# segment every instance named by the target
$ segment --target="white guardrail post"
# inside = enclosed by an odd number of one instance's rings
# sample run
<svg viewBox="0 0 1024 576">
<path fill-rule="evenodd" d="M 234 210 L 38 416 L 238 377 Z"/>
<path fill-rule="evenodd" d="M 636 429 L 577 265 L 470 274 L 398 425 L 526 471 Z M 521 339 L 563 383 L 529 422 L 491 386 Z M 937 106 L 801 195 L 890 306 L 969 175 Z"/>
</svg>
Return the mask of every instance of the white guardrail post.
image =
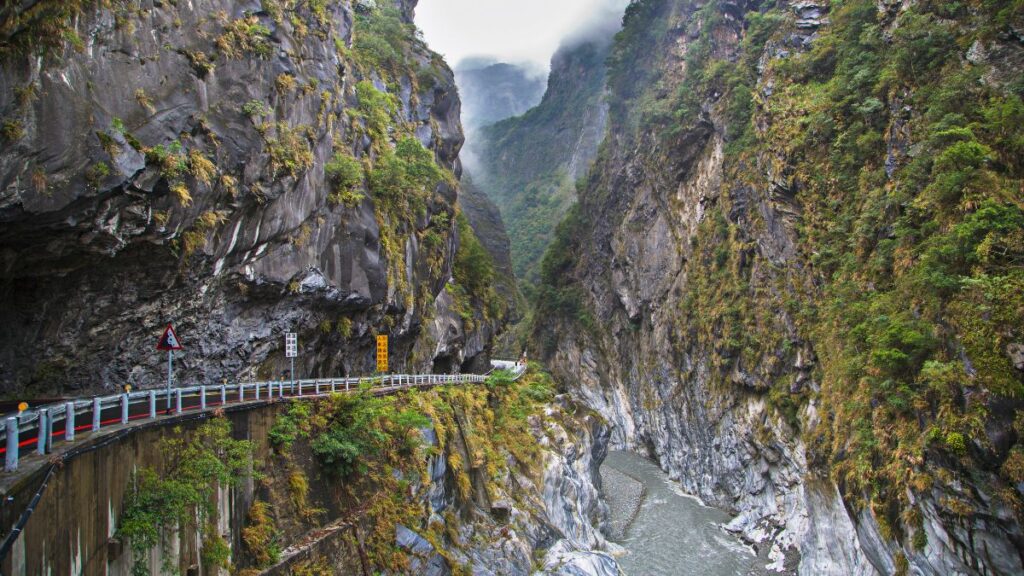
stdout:
<svg viewBox="0 0 1024 576">
<path fill-rule="evenodd" d="M 244 393 L 245 384 L 244 384 L 240 382 L 238 385 L 238 402 L 241 403 L 245 402 Z"/>
<path fill-rule="evenodd" d="M 5 466 L 5 471 L 10 472 L 16 471 L 18 467 L 19 453 L 19 425 L 17 417 L 8 417 L 6 420 L 6 443 Z"/>
<path fill-rule="evenodd" d="M 206 386 L 200 386 L 199 392 L 200 394 L 200 410 L 205 411 L 207 407 L 206 398 Z"/>
<path fill-rule="evenodd" d="M 176 409 L 175 414 L 182 414 L 182 393 L 180 388 L 175 389 L 175 395 Z"/>
<path fill-rule="evenodd" d="M 130 398 L 128 393 L 124 393 L 121 398 L 121 424 L 127 424 L 129 420 L 129 410 Z"/>
<path fill-rule="evenodd" d="M 65 441 L 74 441 L 75 437 L 75 404 L 73 400 L 65 404 Z"/>
<path fill-rule="evenodd" d="M 49 409 L 40 409 L 38 413 L 37 453 L 41 455 L 45 454 L 47 445 L 48 438 L 49 440 L 48 431 Z"/>
<path fill-rule="evenodd" d="M 94 432 L 99 430 L 101 426 L 101 402 L 100 398 L 96 397 L 92 401 L 92 431 Z"/>
<path fill-rule="evenodd" d="M 150 390 L 148 395 L 149 405 L 149 418 L 154 419 L 157 417 L 157 402 L 156 389 Z"/>
<path fill-rule="evenodd" d="M 227 401 L 227 395 L 226 386 L 221 384 L 220 389 L 220 405 L 222 406 L 226 405 Z"/>
</svg>

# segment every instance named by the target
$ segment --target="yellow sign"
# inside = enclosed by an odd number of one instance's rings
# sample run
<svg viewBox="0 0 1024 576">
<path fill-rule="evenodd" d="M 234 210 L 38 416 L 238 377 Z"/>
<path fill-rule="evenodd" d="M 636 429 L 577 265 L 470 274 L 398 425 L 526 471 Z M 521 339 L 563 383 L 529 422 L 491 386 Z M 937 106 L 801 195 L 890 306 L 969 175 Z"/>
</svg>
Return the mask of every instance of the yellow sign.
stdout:
<svg viewBox="0 0 1024 576">
<path fill-rule="evenodd" d="M 18 408 L 19 412 L 23 412 L 28 409 L 29 406 L 27 402 L 23 402 L 19 403 Z"/>
<path fill-rule="evenodd" d="M 388 371 L 388 336 L 384 335 L 379 335 L 376 340 L 377 344 L 376 355 L 377 371 L 383 373 Z"/>
</svg>

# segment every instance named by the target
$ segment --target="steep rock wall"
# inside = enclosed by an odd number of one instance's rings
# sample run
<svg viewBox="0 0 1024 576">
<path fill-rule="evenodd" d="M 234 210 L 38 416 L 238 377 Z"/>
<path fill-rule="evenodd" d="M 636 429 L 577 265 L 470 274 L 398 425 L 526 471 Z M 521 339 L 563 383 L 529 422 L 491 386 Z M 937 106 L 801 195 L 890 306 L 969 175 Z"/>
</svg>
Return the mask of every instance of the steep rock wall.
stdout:
<svg viewBox="0 0 1024 576">
<path fill-rule="evenodd" d="M 5 9 L 0 109 L 7 130 L 0 158 L 0 291 L 3 295 L 0 372 L 5 392 L 53 393 L 71 389 L 159 383 L 162 358 L 151 350 L 162 325 L 173 321 L 187 349 L 177 362 L 182 380 L 234 378 L 252 372 L 275 376 L 285 367 L 281 332 L 299 331 L 302 350 L 297 369 L 306 376 L 370 371 L 374 333 L 390 333 L 394 369 L 428 370 L 436 356 L 445 355 L 455 370 L 463 361 L 467 331 L 458 315 L 431 324 L 424 320 L 443 314 L 435 304 L 450 276 L 457 241 L 453 216 L 462 137 L 457 96 L 451 71 L 413 35 L 413 3 L 285 2 L 224 2 L 65 5 L 44 0 L 24 3 L 21 12 Z M 387 152 L 407 134 L 428 150 L 445 178 L 418 187 L 396 180 Z M 356 172 L 354 178 L 330 166 L 340 154 Z M 490 348 L 485 336 L 473 355 Z"/>
<path fill-rule="evenodd" d="M 535 332 L 537 347 L 567 388 L 614 423 L 613 442 L 648 453 L 690 492 L 737 514 L 729 527 L 770 548 L 775 567 L 807 574 L 1013 574 L 1022 570 L 1019 443 L 1021 365 L 1014 360 L 1020 299 L 990 288 L 983 297 L 969 287 L 1020 280 L 1010 263 L 1022 253 L 1012 231 L 1020 221 L 1020 164 L 1010 160 L 1016 145 L 996 134 L 1014 123 L 987 107 L 1020 111 L 1020 88 L 1006 72 L 1020 62 L 1020 18 L 997 8 L 946 12 L 933 5 L 718 2 L 647 0 L 632 3 L 609 59 L 610 127 L 595 168 L 544 260 Z M 965 267 L 944 244 L 951 229 L 968 252 L 985 236 L 1006 248 L 1006 259 L 962 256 L 984 268 Z M 955 160 L 930 162 L 960 139 L 983 139 L 991 165 Z M 964 291 L 953 297 L 936 283 L 952 274 Z M 964 316 L 963 301 L 990 306 L 991 314 Z"/>
</svg>

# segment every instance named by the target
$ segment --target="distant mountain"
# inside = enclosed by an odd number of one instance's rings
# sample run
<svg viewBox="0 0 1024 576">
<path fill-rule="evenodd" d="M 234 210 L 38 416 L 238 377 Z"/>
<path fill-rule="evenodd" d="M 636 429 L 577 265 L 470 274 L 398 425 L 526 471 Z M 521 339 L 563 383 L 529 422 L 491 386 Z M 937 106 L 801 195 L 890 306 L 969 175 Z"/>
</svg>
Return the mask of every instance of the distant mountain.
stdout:
<svg viewBox="0 0 1024 576">
<path fill-rule="evenodd" d="M 544 94 L 546 83 L 544 76 L 521 65 L 475 58 L 461 61 L 455 68 L 456 81 L 462 101 L 462 120 L 467 131 L 514 116 L 520 115 L 538 103 Z"/>
<path fill-rule="evenodd" d="M 536 281 L 539 261 L 553 234 L 555 226 L 575 200 L 575 181 L 586 173 L 593 161 L 605 130 L 607 110 L 602 98 L 605 80 L 605 62 L 612 33 L 608 32 L 607 36 L 584 40 L 562 48 L 553 56 L 545 95 L 538 105 L 520 116 L 510 118 L 482 128 L 473 141 L 480 160 L 474 170 L 478 186 L 485 191 L 500 209 L 511 239 L 513 267 L 525 293 L 529 296 L 529 286 Z"/>
</svg>

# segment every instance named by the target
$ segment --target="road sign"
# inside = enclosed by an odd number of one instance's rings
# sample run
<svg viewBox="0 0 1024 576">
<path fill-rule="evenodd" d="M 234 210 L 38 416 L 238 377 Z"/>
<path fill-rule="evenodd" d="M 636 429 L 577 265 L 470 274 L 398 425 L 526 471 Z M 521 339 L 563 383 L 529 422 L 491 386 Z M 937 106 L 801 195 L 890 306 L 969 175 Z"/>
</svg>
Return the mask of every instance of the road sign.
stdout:
<svg viewBox="0 0 1024 576">
<path fill-rule="evenodd" d="M 384 335 L 378 335 L 376 340 L 377 344 L 376 354 L 377 372 L 388 372 L 388 336 Z"/>
<path fill-rule="evenodd" d="M 157 346 L 157 350 L 166 351 L 182 350 L 183 348 L 173 329 L 172 325 L 168 324 L 163 334 L 159 340 Z"/>
<path fill-rule="evenodd" d="M 167 351 L 168 355 L 167 382 L 166 396 L 167 398 L 167 410 L 170 414 L 171 402 L 171 391 L 173 379 L 173 352 L 183 350 L 183 348 L 170 322 L 167 326 L 156 347 L 159 351 Z"/>
<path fill-rule="evenodd" d="M 292 333 L 290 332 L 285 334 L 285 350 L 287 358 L 293 358 L 297 357 L 297 333 Z"/>
</svg>

